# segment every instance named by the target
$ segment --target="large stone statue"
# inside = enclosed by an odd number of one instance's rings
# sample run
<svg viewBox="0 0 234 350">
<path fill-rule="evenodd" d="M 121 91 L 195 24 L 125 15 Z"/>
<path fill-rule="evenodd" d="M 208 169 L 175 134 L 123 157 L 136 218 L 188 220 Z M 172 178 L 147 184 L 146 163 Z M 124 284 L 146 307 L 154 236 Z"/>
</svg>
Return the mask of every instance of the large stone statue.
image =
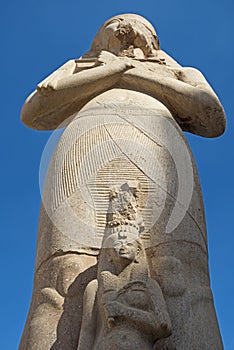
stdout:
<svg viewBox="0 0 234 350">
<path fill-rule="evenodd" d="M 196 69 L 182 67 L 160 48 L 158 38 L 152 25 L 141 16 L 125 14 L 110 19 L 100 28 L 89 51 L 79 59 L 69 61 L 37 86 L 36 90 L 27 99 L 22 110 L 21 118 L 26 125 L 37 130 L 50 130 L 66 126 L 53 154 L 48 171 L 43 193 L 39 226 L 33 295 L 29 313 L 19 349 L 38 350 L 59 349 L 74 350 L 84 348 L 86 310 L 92 309 L 86 297 L 94 298 L 97 294 L 96 310 L 104 325 L 102 330 L 93 330 L 93 334 L 99 334 L 95 349 L 104 349 L 102 335 L 106 332 L 115 343 L 119 340 L 113 332 L 113 325 L 129 329 L 129 324 L 133 323 L 145 340 L 145 349 L 179 350 L 188 349 L 219 350 L 223 348 L 216 317 L 209 280 L 206 228 L 202 197 L 197 170 L 183 131 L 188 131 L 204 137 L 215 137 L 221 135 L 225 128 L 225 115 L 219 100 L 201 73 Z M 108 304 L 100 298 L 100 291 L 104 286 L 104 273 L 114 274 L 104 262 L 109 260 L 102 257 L 112 248 L 102 246 L 109 241 L 106 234 L 110 205 L 109 196 L 110 188 L 119 188 L 126 183 L 139 183 L 135 203 L 139 217 L 136 222 L 140 235 L 134 242 L 143 253 L 141 261 L 137 266 L 145 270 L 144 279 L 127 277 L 120 278 L 122 284 L 118 285 L 118 276 L 112 276 L 111 281 L 117 283 L 114 289 L 114 299 Z M 104 305 L 120 303 L 119 299 L 133 295 L 135 282 L 144 297 L 137 313 L 145 317 L 145 323 L 123 314 L 129 308 L 119 311 L 105 309 Z M 118 216 L 113 222 L 112 244 L 115 240 L 128 239 L 128 228 L 124 236 L 120 232 L 124 224 Z M 160 330 L 156 313 L 160 312 L 165 315 L 167 327 Z M 121 259 L 115 265 L 117 269 L 128 270 L 134 265 L 135 256 L 126 267 L 121 267 Z M 134 199 L 130 212 L 128 205 L 125 213 L 130 221 L 135 214 Z M 125 348 L 120 342 L 114 349 Z M 146 304 L 147 298 L 151 300 L 149 310 Z M 100 327 L 98 320 L 92 327 Z M 126 189 L 126 198 L 132 194 Z M 158 299 L 154 303 L 154 294 Z M 137 349 L 131 346 L 126 349 Z"/>
</svg>

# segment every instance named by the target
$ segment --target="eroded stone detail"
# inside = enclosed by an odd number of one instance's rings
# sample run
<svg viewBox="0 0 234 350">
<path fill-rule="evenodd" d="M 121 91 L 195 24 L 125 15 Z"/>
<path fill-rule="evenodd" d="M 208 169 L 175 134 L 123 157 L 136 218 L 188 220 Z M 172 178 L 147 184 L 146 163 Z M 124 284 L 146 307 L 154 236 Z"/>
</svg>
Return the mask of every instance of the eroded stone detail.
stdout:
<svg viewBox="0 0 234 350">
<path fill-rule="evenodd" d="M 161 289 L 158 283 L 150 277 L 144 247 L 139 235 L 144 229 L 144 225 L 137 211 L 137 185 L 125 183 L 117 190 L 112 190 L 110 194 L 110 201 L 109 212 L 107 216 L 107 228 L 100 256 L 97 280 L 91 281 L 87 287 L 84 295 L 83 316 L 80 339 L 78 349 L 108 350 L 112 348 L 114 343 L 115 349 L 152 349 L 158 340 L 171 335 L 171 324 L 166 305 Z M 98 325 L 93 328 L 93 324 Z"/>
</svg>

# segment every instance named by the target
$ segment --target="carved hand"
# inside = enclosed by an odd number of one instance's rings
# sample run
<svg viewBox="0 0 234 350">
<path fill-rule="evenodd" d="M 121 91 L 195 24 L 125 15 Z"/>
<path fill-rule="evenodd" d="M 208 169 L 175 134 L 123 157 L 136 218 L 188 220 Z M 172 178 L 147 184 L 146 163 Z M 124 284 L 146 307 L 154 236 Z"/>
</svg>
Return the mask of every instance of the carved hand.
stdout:
<svg viewBox="0 0 234 350">
<path fill-rule="evenodd" d="M 110 302 L 104 305 L 108 319 L 113 319 L 117 316 L 120 316 L 122 313 L 122 304 L 116 301 L 112 301 L 114 302 Z"/>
<path fill-rule="evenodd" d="M 45 95 L 50 92 L 54 90 L 56 90 L 57 84 L 57 80 L 53 79 L 51 80 L 45 81 L 37 85 L 37 90 L 40 94 Z"/>
<path fill-rule="evenodd" d="M 126 57 L 119 57 L 107 51 L 101 51 L 101 52 L 97 59 L 97 65 L 111 65 L 115 64 L 121 66 L 122 66 L 122 68 L 123 72 L 135 67 L 132 60 Z"/>
<path fill-rule="evenodd" d="M 117 292 L 115 291 L 107 291 L 109 292 L 105 292 L 102 294 L 101 301 L 104 304 L 102 305 L 106 305 L 113 302 L 115 299 L 116 301 L 117 296 Z"/>
</svg>

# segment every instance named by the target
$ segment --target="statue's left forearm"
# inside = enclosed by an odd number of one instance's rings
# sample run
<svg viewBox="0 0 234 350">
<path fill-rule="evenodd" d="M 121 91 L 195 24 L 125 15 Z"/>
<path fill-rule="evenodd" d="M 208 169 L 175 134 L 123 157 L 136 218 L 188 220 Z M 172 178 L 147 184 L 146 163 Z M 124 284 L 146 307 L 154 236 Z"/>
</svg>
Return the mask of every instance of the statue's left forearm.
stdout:
<svg viewBox="0 0 234 350">
<path fill-rule="evenodd" d="M 225 126 L 225 115 L 222 106 L 217 97 L 210 88 L 202 88 L 182 81 L 171 77 L 165 77 L 161 75 L 151 74 L 148 73 L 144 74 L 139 70 L 132 70 L 124 74 L 120 81 L 119 86 L 120 87 L 137 91 L 144 93 L 153 97 L 162 103 L 171 113 L 175 118 L 181 121 L 181 122 L 189 120 L 194 127 L 195 133 L 205 136 L 210 137 L 218 136 L 223 133 Z"/>
<path fill-rule="evenodd" d="M 150 333 L 154 333 L 156 329 L 156 325 L 155 318 L 152 312 L 149 312 L 135 308 L 116 302 L 115 302 L 111 305 L 113 306 L 112 311 L 109 316 L 110 317 L 117 318 L 119 317 L 124 318 L 129 321 L 128 322 L 136 324 L 144 329 L 148 332 Z"/>
</svg>

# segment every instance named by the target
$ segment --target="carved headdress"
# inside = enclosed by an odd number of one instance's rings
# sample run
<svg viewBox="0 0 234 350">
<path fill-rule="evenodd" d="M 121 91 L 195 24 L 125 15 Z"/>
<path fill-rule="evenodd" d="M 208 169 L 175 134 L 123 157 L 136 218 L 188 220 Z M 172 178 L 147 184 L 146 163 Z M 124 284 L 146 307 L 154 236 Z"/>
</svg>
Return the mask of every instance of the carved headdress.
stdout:
<svg viewBox="0 0 234 350">
<path fill-rule="evenodd" d="M 105 245 L 105 241 L 111 236 L 117 236 L 121 237 L 126 236 L 130 236 L 136 239 L 140 238 L 140 234 L 144 231 L 144 225 L 143 220 L 141 216 L 138 211 L 138 205 L 137 201 L 138 197 L 138 184 L 135 182 L 126 182 L 118 188 L 112 189 L 110 192 L 110 198 L 109 207 L 107 215 L 107 219 L 106 230 L 103 241 L 103 248 Z"/>
<path fill-rule="evenodd" d="M 154 28 L 150 22 L 143 17 L 139 15 L 135 14 L 121 14 L 113 17 L 108 20 L 102 25 L 94 39 L 91 48 L 83 57 L 97 57 L 100 53 L 103 48 L 103 33 L 105 28 L 112 23 L 119 22 L 120 27 L 122 23 L 129 23 L 134 29 L 136 33 L 135 41 L 134 42 L 136 47 L 138 47 L 139 38 L 143 35 L 146 37 L 146 43 L 147 41 L 146 48 L 148 47 L 149 55 L 154 56 L 153 52 L 160 49 L 160 45 L 159 42 L 158 37 Z"/>
</svg>

